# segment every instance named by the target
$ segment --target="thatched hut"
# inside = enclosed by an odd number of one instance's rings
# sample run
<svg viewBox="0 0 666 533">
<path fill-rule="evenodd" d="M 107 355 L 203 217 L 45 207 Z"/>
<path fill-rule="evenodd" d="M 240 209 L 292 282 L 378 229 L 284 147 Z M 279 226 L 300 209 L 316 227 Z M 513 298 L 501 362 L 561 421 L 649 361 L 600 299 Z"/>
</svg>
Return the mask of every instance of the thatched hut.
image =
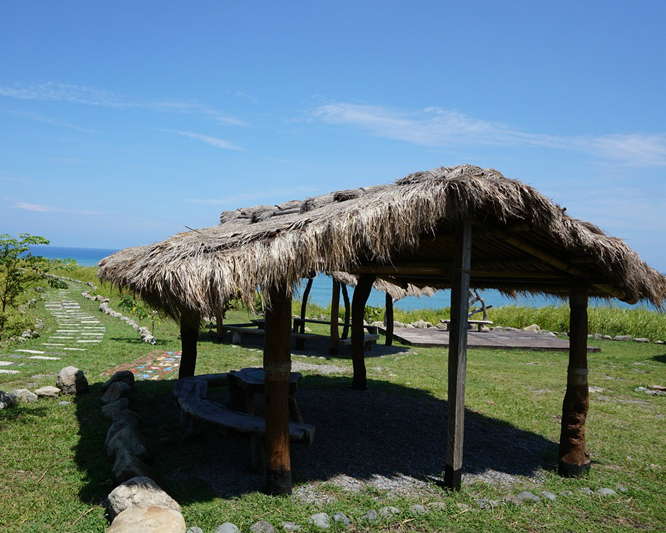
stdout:
<svg viewBox="0 0 666 533">
<path fill-rule="evenodd" d="M 298 202 L 222 213 L 220 225 L 179 234 L 157 244 L 117 252 L 100 263 L 100 277 L 139 293 L 145 299 L 181 320 L 183 335 L 183 368 L 193 373 L 196 354 L 195 325 L 202 314 L 211 314 L 221 301 L 234 295 L 251 304 L 258 286 L 268 302 L 264 355 L 267 406 L 266 419 L 269 490 L 290 492 L 289 449 L 281 401 L 269 400 L 284 394 L 290 361 L 291 291 L 295 283 L 314 272 L 342 272 L 358 277 L 352 308 L 352 338 L 356 388 L 366 385 L 362 366 L 363 310 L 371 286 L 378 278 L 399 287 L 451 288 L 451 331 L 449 353 L 449 440 L 445 476 L 448 487 L 459 487 L 461 473 L 466 349 L 467 293 L 469 287 L 552 295 L 571 300 L 570 362 L 564 403 L 560 452 L 560 470 L 567 475 L 586 471 L 590 463 L 584 440 L 584 426 L 588 403 L 587 370 L 587 298 L 616 298 L 628 302 L 648 301 L 662 308 L 666 291 L 666 278 L 648 266 L 622 240 L 605 235 L 597 226 L 568 217 L 564 210 L 527 185 L 504 177 L 498 171 L 470 166 L 461 166 L 414 173 L 392 184 L 337 192 Z"/>
</svg>

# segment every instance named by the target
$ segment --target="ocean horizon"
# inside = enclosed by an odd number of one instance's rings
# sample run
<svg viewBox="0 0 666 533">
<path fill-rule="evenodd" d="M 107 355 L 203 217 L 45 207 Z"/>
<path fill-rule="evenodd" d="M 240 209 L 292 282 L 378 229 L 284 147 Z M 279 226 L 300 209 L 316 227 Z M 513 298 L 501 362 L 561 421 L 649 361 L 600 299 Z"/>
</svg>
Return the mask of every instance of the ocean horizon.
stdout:
<svg viewBox="0 0 666 533">
<path fill-rule="evenodd" d="M 38 255 L 51 259 L 73 259 L 81 266 L 95 266 L 104 258 L 118 251 L 118 249 L 74 247 L 45 246 L 31 246 L 31 251 L 34 255 Z M 496 290 L 479 291 L 488 307 L 513 306 L 539 307 L 568 305 L 568 301 L 546 296 L 538 296 L 520 295 L 515 299 L 504 295 Z M 417 297 L 409 296 L 395 302 L 394 306 L 399 309 L 406 310 L 433 309 L 442 309 L 450 306 L 450 290 L 442 290 L 437 292 L 432 296 Z M 331 303 L 332 281 L 330 277 L 320 274 L 315 279 L 307 301 L 324 307 Z M 645 304 L 640 304 L 633 306 L 615 299 L 608 301 L 597 299 L 592 299 L 589 306 L 602 307 L 618 307 L 622 308 L 643 307 L 654 308 Z M 373 289 L 368 299 L 367 306 L 384 308 L 385 304 L 385 293 Z M 294 294 L 294 299 L 300 299 L 305 287 L 304 280 Z M 349 297 L 352 298 L 353 288 L 349 287 Z"/>
</svg>

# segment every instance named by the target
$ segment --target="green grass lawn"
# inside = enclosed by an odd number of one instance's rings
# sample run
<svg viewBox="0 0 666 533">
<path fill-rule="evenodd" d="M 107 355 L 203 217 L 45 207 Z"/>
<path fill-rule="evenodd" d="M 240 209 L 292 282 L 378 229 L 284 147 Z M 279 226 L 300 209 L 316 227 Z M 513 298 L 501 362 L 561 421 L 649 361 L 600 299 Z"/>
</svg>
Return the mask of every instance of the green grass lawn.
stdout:
<svg viewBox="0 0 666 533">
<path fill-rule="evenodd" d="M 225 437 L 205 440 L 201 447 L 177 441 L 178 423 L 171 396 L 175 375 L 162 382 L 138 382 L 132 401 L 144 421 L 143 428 L 154 448 L 156 480 L 181 503 L 188 526 L 200 526 L 206 533 L 225 521 L 233 522 L 246 532 L 256 520 L 269 520 L 279 531 L 282 520 L 295 521 L 309 532 L 308 517 L 316 512 L 343 512 L 355 521 L 353 530 L 384 531 L 498 531 L 527 530 L 580 531 L 663 530 L 666 519 L 666 398 L 635 391 L 638 386 L 666 385 L 666 346 L 594 340 L 602 351 L 589 357 L 591 393 L 587 427 L 587 445 L 594 463 L 590 475 L 581 479 L 562 479 L 551 469 L 545 469 L 534 479 L 524 478 L 514 488 L 498 487 L 481 481 L 464 483 L 461 493 L 449 493 L 433 485 L 426 495 L 403 497 L 368 486 L 354 493 L 319 481 L 315 489 L 329 496 L 322 508 L 298 498 L 271 497 L 255 491 L 221 499 L 203 478 L 194 474 L 195 467 L 212 453 L 225 454 Z M 0 531 L 43 532 L 103 532 L 108 526 L 102 501 L 113 487 L 104 441 L 110 422 L 101 415 L 100 388 L 109 369 L 134 360 L 155 350 L 179 350 L 178 329 L 170 320 L 147 324 L 159 341 L 156 347 L 143 343 L 132 328 L 97 311 L 98 305 L 79 296 L 86 287 L 71 284 L 67 294 L 106 326 L 104 342 L 83 352 L 73 352 L 58 361 L 26 360 L 19 375 L 0 374 L 0 390 L 53 385 L 60 368 L 71 364 L 84 370 L 92 389 L 89 394 L 75 398 L 45 399 L 0 411 L 0 480 Z M 540 351 L 469 350 L 466 399 L 469 416 L 490 420 L 499 427 L 510 427 L 556 444 L 559 438 L 561 406 L 566 382 L 567 354 Z M 366 359 L 371 389 L 427 397 L 437 402 L 446 399 L 446 354 L 443 349 L 404 348 L 384 357 Z M 217 372 L 261 364 L 260 349 L 213 342 L 213 335 L 204 334 L 200 344 L 197 373 Z M 571 496 L 559 496 L 557 501 L 479 509 L 478 498 L 499 500 L 524 488 L 537 493 L 571 491 Z M 343 372 L 329 379 L 306 375 L 300 389 L 345 390 L 350 376 Z M 9 355 L 15 349 L 43 349 L 41 343 L 56 330 L 56 323 L 41 303 L 37 311 L 47 322 L 40 338 L 1 351 Z M 362 513 L 389 505 L 401 508 L 402 514 L 370 524 L 359 522 Z M 406 511 L 412 504 L 441 502 L 440 508 L 420 517 Z M 324 360 L 308 358 L 306 362 L 352 368 L 349 354 Z M 584 494 L 580 489 L 615 488 L 620 484 L 628 490 L 609 497 Z M 294 472 L 295 491 L 311 483 Z M 557 461 L 555 444 L 545 458 L 554 466 Z M 227 321 L 245 321 L 248 314 L 237 311 Z M 326 333 L 325 326 L 312 325 L 314 332 Z"/>
</svg>

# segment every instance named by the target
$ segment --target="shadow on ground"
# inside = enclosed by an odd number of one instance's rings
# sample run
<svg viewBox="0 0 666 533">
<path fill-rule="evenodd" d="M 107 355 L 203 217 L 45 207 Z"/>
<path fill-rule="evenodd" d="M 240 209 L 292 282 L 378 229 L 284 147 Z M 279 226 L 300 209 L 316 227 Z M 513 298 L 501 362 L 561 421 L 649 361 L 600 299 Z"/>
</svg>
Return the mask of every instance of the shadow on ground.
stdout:
<svg viewBox="0 0 666 533">
<path fill-rule="evenodd" d="M 303 420 L 316 425 L 315 442 L 310 446 L 292 444 L 292 471 L 295 484 L 316 481 L 331 481 L 353 489 L 369 483 L 398 492 L 404 488 L 413 493 L 414 487 L 428 488 L 428 479 L 439 478 L 445 466 L 447 403 L 424 392 L 382 381 L 370 381 L 368 391 L 353 391 L 349 389 L 351 377 L 307 376 L 302 380 L 297 397 Z M 175 381 L 137 381 L 130 406 L 142 417 L 142 430 L 153 451 L 154 479 L 182 504 L 209 500 L 215 497 L 230 497 L 265 489 L 264 476 L 250 473 L 250 440 L 206 427 L 182 442 L 179 430 L 179 412 L 172 394 Z M 465 431 L 464 482 L 476 478 L 499 482 L 511 482 L 514 476 L 532 476 L 551 465 L 544 457 L 556 458 L 557 444 L 491 418 L 467 411 Z M 95 384 L 88 395 L 76 399 L 81 438 L 75 451 L 78 464 L 89 478 L 80 496 L 87 501 L 103 497 L 113 488 L 105 481 L 111 478 L 111 463 L 99 458 L 106 455 L 104 440 L 111 421 L 101 415 L 101 384 Z M 209 396 L 216 401 L 228 402 L 228 393 L 223 389 L 214 389 Z"/>
<path fill-rule="evenodd" d="M 658 362 L 665 363 L 666 363 L 666 354 L 662 354 L 662 355 L 653 356 L 652 359 Z"/>
</svg>

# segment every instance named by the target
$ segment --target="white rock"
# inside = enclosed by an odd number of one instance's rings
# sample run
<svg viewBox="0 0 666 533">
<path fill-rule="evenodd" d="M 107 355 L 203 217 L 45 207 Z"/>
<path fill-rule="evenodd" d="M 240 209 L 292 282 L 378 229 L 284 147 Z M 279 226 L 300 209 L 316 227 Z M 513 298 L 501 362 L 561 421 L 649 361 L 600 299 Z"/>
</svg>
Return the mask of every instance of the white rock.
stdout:
<svg viewBox="0 0 666 533">
<path fill-rule="evenodd" d="M 60 389 L 56 387 L 52 386 L 46 386 L 35 390 L 35 394 L 39 397 L 56 398 L 60 395 Z"/>
<path fill-rule="evenodd" d="M 170 508 L 157 506 L 149 506 L 145 507 L 132 507 L 120 513 L 114 520 L 107 533 L 132 533 L 136 532 L 149 533 L 186 533 L 186 527 L 185 521 L 181 513 Z"/>
<path fill-rule="evenodd" d="M 131 507 L 146 507 L 154 505 L 171 509 L 180 512 L 182 507 L 151 479 L 147 477 L 134 477 L 115 488 L 108 496 L 107 502 L 107 507 L 111 516 L 114 517 L 127 509 Z"/>
</svg>

